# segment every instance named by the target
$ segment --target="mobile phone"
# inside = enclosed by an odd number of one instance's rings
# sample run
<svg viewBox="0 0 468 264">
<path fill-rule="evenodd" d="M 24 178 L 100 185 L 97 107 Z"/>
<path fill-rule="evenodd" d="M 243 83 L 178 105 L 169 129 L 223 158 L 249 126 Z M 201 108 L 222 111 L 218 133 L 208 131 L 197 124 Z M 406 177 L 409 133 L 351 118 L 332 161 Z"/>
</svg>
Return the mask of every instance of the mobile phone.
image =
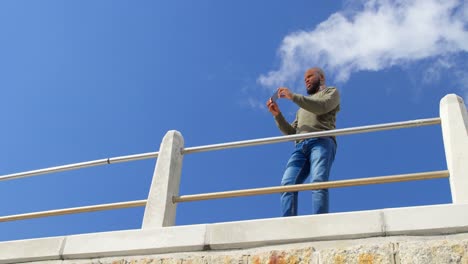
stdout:
<svg viewBox="0 0 468 264">
<path fill-rule="evenodd" d="M 276 101 L 278 98 L 278 91 L 276 90 L 270 98 L 273 102 L 277 102 Z"/>
</svg>

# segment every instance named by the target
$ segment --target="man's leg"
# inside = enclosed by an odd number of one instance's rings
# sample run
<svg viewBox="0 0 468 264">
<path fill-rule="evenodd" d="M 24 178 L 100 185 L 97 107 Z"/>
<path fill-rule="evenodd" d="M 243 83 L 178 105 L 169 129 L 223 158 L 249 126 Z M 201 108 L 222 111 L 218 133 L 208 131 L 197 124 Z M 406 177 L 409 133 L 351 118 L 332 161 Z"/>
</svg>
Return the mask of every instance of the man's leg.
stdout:
<svg viewBox="0 0 468 264">
<path fill-rule="evenodd" d="M 312 142 L 310 157 L 311 171 L 311 180 L 313 183 L 320 182 L 324 182 L 328 181 L 331 168 L 333 162 L 335 157 L 336 149 L 336 145 L 334 141 L 331 137 L 326 137 L 324 138 L 318 138 Z M 328 189 L 322 189 L 318 190 L 312 190 L 313 200 L 313 213 L 318 214 L 329 213 L 329 198 Z"/>
<path fill-rule="evenodd" d="M 283 175 L 281 183 L 282 186 L 289 185 L 300 184 L 304 182 L 308 175 L 310 166 L 308 158 L 304 153 L 302 147 L 302 143 L 299 143 L 289 159 L 287 164 L 286 169 Z M 281 204 L 282 216 L 297 216 L 298 200 L 298 192 L 285 192 L 281 194 Z"/>
</svg>

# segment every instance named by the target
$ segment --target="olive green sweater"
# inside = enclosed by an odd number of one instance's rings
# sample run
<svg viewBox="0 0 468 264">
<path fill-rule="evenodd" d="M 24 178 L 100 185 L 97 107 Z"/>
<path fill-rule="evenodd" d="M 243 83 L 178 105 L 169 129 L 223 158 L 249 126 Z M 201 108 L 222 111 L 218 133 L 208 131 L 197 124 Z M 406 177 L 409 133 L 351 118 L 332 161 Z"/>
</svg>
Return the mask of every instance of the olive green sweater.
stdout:
<svg viewBox="0 0 468 264">
<path fill-rule="evenodd" d="M 289 124 L 281 113 L 276 116 L 275 120 L 278 127 L 285 135 L 297 134 L 320 131 L 335 129 L 336 127 L 336 115 L 340 108 L 340 98 L 339 91 L 334 87 L 328 87 L 321 90 L 314 94 L 305 96 L 298 94 L 293 94 L 292 101 L 300 107 L 296 114 L 296 117 L 293 123 Z"/>
</svg>

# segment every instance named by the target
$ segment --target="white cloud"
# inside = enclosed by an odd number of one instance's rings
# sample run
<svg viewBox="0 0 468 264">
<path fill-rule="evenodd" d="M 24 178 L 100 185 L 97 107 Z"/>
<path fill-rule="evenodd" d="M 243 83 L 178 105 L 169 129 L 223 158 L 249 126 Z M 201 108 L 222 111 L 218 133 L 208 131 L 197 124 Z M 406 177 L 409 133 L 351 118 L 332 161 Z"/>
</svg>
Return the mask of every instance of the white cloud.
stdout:
<svg viewBox="0 0 468 264">
<path fill-rule="evenodd" d="M 468 64 L 467 60 L 468 58 L 468 54 L 464 54 L 463 56 L 441 56 L 434 60 L 422 70 L 421 80 L 416 80 L 420 83 L 426 85 L 436 84 L 442 87 L 447 86 L 448 91 L 453 91 L 453 89 L 459 90 L 466 103 L 468 100 Z M 445 75 L 445 80 L 449 81 L 445 83 L 439 83 L 443 79 L 441 75 Z"/>
<path fill-rule="evenodd" d="M 442 57 L 437 59 L 437 60 L 427 67 L 425 71 L 423 71 L 422 78 L 422 82 L 425 84 L 433 83 L 437 82 L 441 79 L 441 75 L 443 71 L 447 70 L 454 67 L 454 63 L 451 62 L 451 58 Z"/>
<path fill-rule="evenodd" d="M 397 65 L 402 65 L 424 59 L 434 59 L 468 51 L 468 4 L 461 0 L 372 0 L 366 2 L 356 11 L 349 7 L 341 12 L 335 13 L 311 31 L 301 31 L 293 33 L 285 37 L 279 49 L 280 63 L 279 69 L 260 76 L 258 80 L 261 84 L 268 87 L 281 85 L 296 81 L 302 77 L 302 72 L 310 66 L 321 65 L 335 82 L 346 82 L 352 73 L 360 71 L 376 71 Z M 437 67 L 454 68 L 450 63 L 439 60 Z"/>
<path fill-rule="evenodd" d="M 466 61 L 461 63 L 466 67 L 460 66 L 454 67 L 453 72 L 456 82 L 455 82 L 459 87 L 459 88 L 463 93 L 462 95 L 464 99 L 465 104 L 468 105 L 468 72 L 465 70 L 468 69 L 468 64 Z"/>
<path fill-rule="evenodd" d="M 250 107 L 259 109 L 263 110 L 267 109 L 266 108 L 265 104 L 264 104 L 260 102 L 259 102 L 253 98 L 248 97 L 250 98 L 248 98 L 248 103 L 250 106 Z"/>
</svg>

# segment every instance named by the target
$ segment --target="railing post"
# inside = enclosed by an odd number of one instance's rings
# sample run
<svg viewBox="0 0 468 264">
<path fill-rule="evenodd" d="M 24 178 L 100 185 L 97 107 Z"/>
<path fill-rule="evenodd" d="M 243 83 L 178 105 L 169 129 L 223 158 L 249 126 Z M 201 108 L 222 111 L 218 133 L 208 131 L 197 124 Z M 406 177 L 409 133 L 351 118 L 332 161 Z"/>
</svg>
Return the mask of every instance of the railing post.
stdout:
<svg viewBox="0 0 468 264">
<path fill-rule="evenodd" d="M 452 198 L 452 202 L 456 204 L 464 203 L 468 203 L 468 116 L 466 108 L 462 98 L 454 94 L 449 94 L 441 99 L 440 106 L 441 128 L 442 126 L 443 139 L 447 164 L 450 176 L 450 183 Z"/>
<path fill-rule="evenodd" d="M 182 163 L 183 157 L 181 152 L 184 145 L 184 141 L 182 136 L 179 131 L 172 130 L 167 132 L 162 141 L 159 152 L 148 197 L 143 219 L 142 228 L 143 229 L 171 226 L 175 225 L 176 205 L 172 200 L 172 196 L 178 196 L 179 190 Z"/>
</svg>

